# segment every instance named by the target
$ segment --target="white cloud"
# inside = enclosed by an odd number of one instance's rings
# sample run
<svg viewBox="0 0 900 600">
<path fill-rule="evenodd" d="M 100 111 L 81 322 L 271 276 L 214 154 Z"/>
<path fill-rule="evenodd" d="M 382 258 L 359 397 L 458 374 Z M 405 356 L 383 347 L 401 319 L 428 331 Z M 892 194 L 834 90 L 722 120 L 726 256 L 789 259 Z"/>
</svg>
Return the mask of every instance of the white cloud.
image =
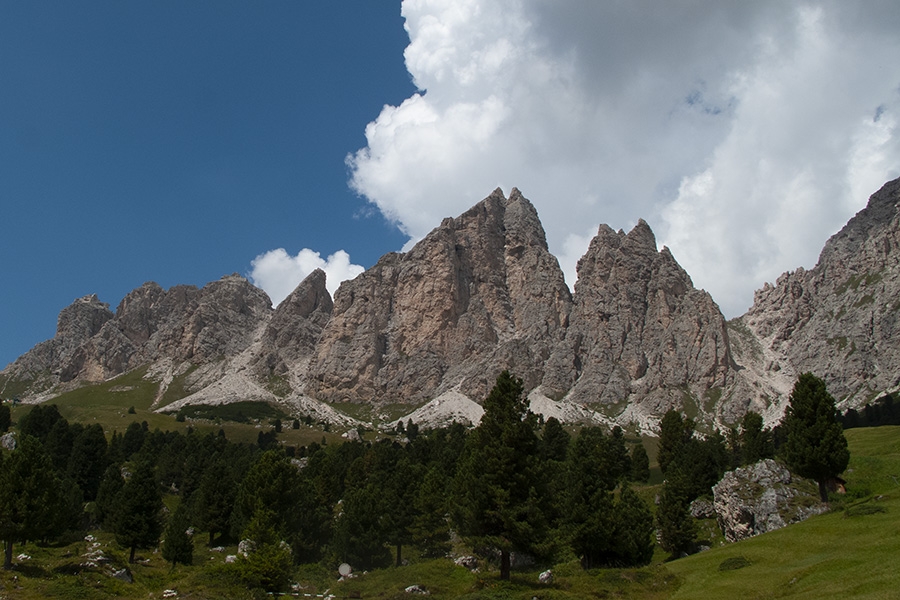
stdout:
<svg viewBox="0 0 900 600">
<path fill-rule="evenodd" d="M 457 215 L 498 187 L 518 187 L 537 206 L 551 246 L 573 284 L 573 267 L 600 222 L 627 229 L 643 216 L 699 285 L 709 290 L 730 317 L 750 305 L 753 290 L 782 271 L 813 263 L 822 245 L 886 179 L 900 175 L 900 92 L 900 8 L 890 1 L 861 3 L 829 1 L 801 5 L 773 0 L 748 3 L 550 2 L 543 0 L 404 0 L 402 10 L 410 37 L 405 63 L 420 91 L 398 106 L 387 106 L 366 129 L 367 146 L 349 157 L 352 185 L 413 239 L 421 238 L 445 217 Z"/>
<path fill-rule="evenodd" d="M 257 256 L 251 263 L 251 270 L 249 277 L 253 284 L 265 291 L 276 306 L 290 294 L 300 282 L 316 269 L 322 269 L 326 274 L 326 286 L 329 292 L 333 296 L 341 282 L 355 277 L 364 271 L 363 266 L 351 264 L 349 255 L 342 249 L 322 260 L 320 253 L 304 248 L 295 256 L 290 256 L 282 247 Z"/>
</svg>

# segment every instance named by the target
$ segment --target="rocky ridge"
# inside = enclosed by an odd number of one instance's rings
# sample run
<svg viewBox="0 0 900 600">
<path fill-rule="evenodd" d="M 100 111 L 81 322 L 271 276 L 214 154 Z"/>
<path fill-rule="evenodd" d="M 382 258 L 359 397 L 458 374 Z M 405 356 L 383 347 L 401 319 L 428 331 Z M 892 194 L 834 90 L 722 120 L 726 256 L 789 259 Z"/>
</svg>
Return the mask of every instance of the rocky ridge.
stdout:
<svg viewBox="0 0 900 600">
<path fill-rule="evenodd" d="M 787 468 L 771 459 L 764 459 L 758 463 L 727 472 L 713 488 L 713 506 L 718 523 L 727 541 L 734 542 L 778 529 L 828 511 L 828 505 L 819 501 L 817 483 L 792 475 Z"/>
<path fill-rule="evenodd" d="M 202 287 L 143 285 L 124 297 L 114 313 L 94 295 L 79 299 L 60 313 L 56 337 L 33 348 L 0 373 L 1 388 L 13 381 L 27 401 L 40 401 L 78 385 L 101 381 L 142 366 L 160 387 L 159 398 L 176 377 L 187 395 L 164 410 L 191 403 L 221 403 L 248 399 L 280 403 L 291 410 L 350 425 L 354 422 L 324 403 L 408 404 L 414 421 L 478 420 L 480 400 L 503 368 L 523 378 L 535 411 L 569 421 L 633 424 L 650 431 L 669 407 L 681 408 L 707 426 L 736 422 L 749 407 L 765 414 L 770 422 L 779 418 L 796 375 L 808 369 L 824 377 L 831 391 L 846 406 L 856 406 L 899 386 L 897 327 L 900 275 L 896 258 L 900 234 L 897 212 L 900 180 L 886 184 L 848 225 L 828 241 L 814 270 L 788 273 L 759 291 L 748 314 L 727 323 L 710 295 L 696 288 L 667 248 L 658 249 L 651 227 L 642 220 L 628 233 L 601 226 L 578 266 L 579 281 L 570 294 L 533 205 L 514 188 L 507 199 L 499 189 L 459 217 L 446 219 L 408 253 L 389 253 L 356 279 L 344 282 L 331 300 L 322 271 L 313 272 L 275 309 L 264 292 L 234 274 Z"/>
</svg>

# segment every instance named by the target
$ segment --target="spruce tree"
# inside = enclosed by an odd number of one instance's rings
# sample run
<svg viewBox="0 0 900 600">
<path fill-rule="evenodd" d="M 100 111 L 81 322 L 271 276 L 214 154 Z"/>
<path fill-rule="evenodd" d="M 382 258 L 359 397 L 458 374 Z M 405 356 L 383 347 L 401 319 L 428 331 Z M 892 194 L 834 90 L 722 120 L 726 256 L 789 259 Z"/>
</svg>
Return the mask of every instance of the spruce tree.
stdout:
<svg viewBox="0 0 900 600">
<path fill-rule="evenodd" d="M 483 403 L 484 413 L 478 427 L 470 434 L 454 480 L 455 495 L 453 516 L 459 531 L 474 547 L 496 548 L 501 554 L 500 576 L 504 581 L 510 579 L 510 552 L 515 551 L 537 551 L 545 540 L 546 526 L 543 504 L 545 498 L 537 453 L 539 441 L 536 433 L 537 420 L 529 410 L 522 381 L 504 370 Z"/>
<path fill-rule="evenodd" d="M 68 523 L 60 523 L 59 516 L 62 511 L 66 511 L 66 496 L 63 492 L 60 480 L 56 474 L 50 457 L 46 454 L 38 440 L 30 436 L 24 435 L 19 438 L 17 448 L 10 453 L 0 452 L 0 538 L 4 543 L 4 569 L 12 568 L 12 544 L 33 540 L 41 540 L 58 531 Z"/>
<path fill-rule="evenodd" d="M 650 475 L 650 468 L 649 457 L 643 444 L 638 444 L 633 447 L 631 455 L 631 472 L 630 481 L 645 483 L 649 481 Z"/>
<path fill-rule="evenodd" d="M 824 382 L 810 372 L 800 376 L 794 387 L 790 397 L 790 403 L 781 424 L 786 436 L 786 441 L 781 449 L 785 462 L 791 470 L 799 475 L 813 479 L 818 483 L 821 501 L 828 502 L 828 481 L 844 471 L 849 463 L 849 452 L 833 397 L 828 393 Z"/>
<path fill-rule="evenodd" d="M 194 547 L 192 538 L 188 533 L 190 523 L 187 505 L 183 503 L 178 506 L 166 526 L 162 550 L 163 559 L 172 563 L 173 568 L 179 563 L 186 565 L 192 564 Z"/>
<path fill-rule="evenodd" d="M 152 465 L 148 462 L 141 462 L 136 467 L 130 477 L 124 484 L 116 499 L 113 516 L 113 530 L 117 541 L 123 548 L 129 548 L 129 563 L 134 563 L 136 548 L 151 548 L 158 543 L 163 529 L 161 515 L 163 505 L 158 485 Z"/>
<path fill-rule="evenodd" d="M 11 425 L 11 412 L 9 406 L 5 404 L 0 404 L 0 433 L 4 433 L 8 431 L 8 430 Z"/>
</svg>

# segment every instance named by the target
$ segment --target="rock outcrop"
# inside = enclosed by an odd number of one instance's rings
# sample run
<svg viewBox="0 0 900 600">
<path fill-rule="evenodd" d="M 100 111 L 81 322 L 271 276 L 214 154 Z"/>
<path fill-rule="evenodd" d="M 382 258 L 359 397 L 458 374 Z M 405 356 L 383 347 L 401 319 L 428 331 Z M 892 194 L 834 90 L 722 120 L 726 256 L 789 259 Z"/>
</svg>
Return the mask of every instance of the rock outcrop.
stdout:
<svg viewBox="0 0 900 600">
<path fill-rule="evenodd" d="M 728 541 L 733 542 L 778 529 L 827 511 L 827 505 L 819 501 L 817 485 L 812 481 L 793 476 L 786 467 L 769 458 L 755 464 L 730 471 L 713 487 L 714 507 L 719 525 Z"/>
<path fill-rule="evenodd" d="M 697 288 L 666 247 L 659 250 L 649 225 L 642 220 L 628 233 L 602 225 L 578 267 L 579 280 L 571 294 L 555 257 L 550 254 L 541 223 L 532 204 L 515 188 L 507 198 L 499 189 L 457 218 L 448 218 L 407 253 L 389 253 L 361 275 L 343 283 L 331 300 L 322 270 L 312 273 L 274 310 L 266 294 L 235 274 L 201 287 L 145 284 L 125 296 L 114 313 L 94 295 L 80 298 L 60 313 L 56 337 L 33 348 L 0 373 L 0 389 L 15 389 L 26 401 L 41 401 L 75 386 L 101 381 L 143 366 L 160 387 L 158 400 L 177 377 L 182 397 L 168 407 L 192 403 L 220 403 L 246 399 L 277 401 L 303 412 L 342 422 L 328 402 L 411 405 L 405 419 L 478 419 L 481 400 L 504 368 L 523 378 L 533 410 L 565 420 L 633 424 L 649 432 L 669 407 L 682 408 L 704 428 L 735 422 L 749 409 L 761 412 L 770 424 L 780 417 L 797 374 L 808 370 L 822 376 L 843 407 L 858 407 L 880 394 L 900 389 L 900 261 L 896 260 L 900 245 L 899 180 L 887 183 L 855 218 L 826 244 L 815 269 L 792 271 L 759 291 L 749 313 L 727 323 L 710 295 Z"/>
<path fill-rule="evenodd" d="M 656 240 L 649 226 L 642 220 L 627 234 L 602 225 L 577 267 L 579 279 L 575 287 L 574 305 L 564 341 L 557 346 L 547 366 L 543 383 L 548 395 L 564 395 L 578 404 L 596 403 L 629 408 L 636 415 L 642 407 L 647 414 L 661 414 L 673 406 L 681 407 L 686 402 L 701 403 L 711 389 L 726 387 L 731 382 L 734 366 L 730 353 L 725 319 L 708 293 L 694 288 L 689 276 L 678 264 L 667 248 L 657 251 Z"/>
<path fill-rule="evenodd" d="M 524 379 L 529 390 L 540 382 L 550 350 L 565 332 L 571 300 L 557 261 L 548 251 L 544 232 L 533 206 L 515 188 L 507 200 L 499 190 L 459 217 L 446 219 L 407 254 L 389 254 L 354 280 L 343 283 L 336 294 L 333 314 L 317 347 L 316 361 L 307 390 L 309 395 L 328 401 L 420 404 L 455 388 L 471 398 L 483 398 L 502 369 L 509 369 Z"/>
<path fill-rule="evenodd" d="M 827 241 L 815 267 L 808 271 L 801 268 L 782 275 L 774 286 L 767 284 L 756 293 L 753 306 L 736 324 L 750 334 L 749 346 L 756 351 L 743 352 L 742 361 L 781 395 L 773 416 L 780 416 L 789 387 L 800 373 L 812 371 L 825 380 L 831 393 L 843 408 L 858 407 L 884 393 L 900 389 L 900 259 L 900 179 L 886 184 L 870 198 L 868 205 Z"/>
</svg>

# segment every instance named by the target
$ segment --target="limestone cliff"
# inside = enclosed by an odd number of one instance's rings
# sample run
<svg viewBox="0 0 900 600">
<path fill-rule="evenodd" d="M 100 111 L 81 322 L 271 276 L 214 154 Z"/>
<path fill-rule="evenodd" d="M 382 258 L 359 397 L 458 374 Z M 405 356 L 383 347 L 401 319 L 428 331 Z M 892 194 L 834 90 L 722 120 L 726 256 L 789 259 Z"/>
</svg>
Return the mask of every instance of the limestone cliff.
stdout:
<svg viewBox="0 0 900 600">
<path fill-rule="evenodd" d="M 799 269 L 782 275 L 774 286 L 767 284 L 755 294 L 754 305 L 735 325 L 752 335 L 751 350 L 742 352 L 742 361 L 762 379 L 768 379 L 772 389 L 785 391 L 800 373 L 810 371 L 825 379 L 830 392 L 844 408 L 860 406 L 886 392 L 897 390 L 900 385 L 900 237 L 900 179 L 886 184 L 870 198 L 868 204 L 825 244 L 816 266 L 810 270 Z"/>
<path fill-rule="evenodd" d="M 333 316 L 323 331 L 307 391 L 320 400 L 420 404 L 453 388 L 474 399 L 485 395 L 499 371 L 507 367 L 524 379 L 529 390 L 539 384 L 551 347 L 564 333 L 572 300 L 557 261 L 548 251 L 543 228 L 532 204 L 514 189 L 507 200 L 499 190 L 462 215 L 446 219 L 407 254 L 387 254 L 373 267 L 355 279 L 342 284 L 336 294 Z"/>
<path fill-rule="evenodd" d="M 711 296 L 696 288 L 667 248 L 658 249 L 650 226 L 642 220 L 628 233 L 601 226 L 578 266 L 579 279 L 571 295 L 557 261 L 548 251 L 544 231 L 533 205 L 514 188 L 507 199 L 499 189 L 457 218 L 448 218 L 407 253 L 389 253 L 361 275 L 343 283 L 331 300 L 322 270 L 312 273 L 274 310 L 266 294 L 238 275 L 227 276 L 203 287 L 145 284 L 125 296 L 114 313 L 94 295 L 80 298 L 60 313 L 55 338 L 39 344 L 0 373 L 0 388 L 22 390 L 22 397 L 37 402 L 78 385 L 100 381 L 143 366 L 160 385 L 159 398 L 176 376 L 186 397 L 173 404 L 251 399 L 291 403 L 309 414 L 336 414 L 321 401 L 409 405 L 411 410 L 433 400 L 428 413 L 476 415 L 479 402 L 504 368 L 523 378 L 535 410 L 569 419 L 637 424 L 649 431 L 668 407 L 680 408 L 706 426 L 736 422 L 750 407 L 777 421 L 797 374 L 809 370 L 821 376 L 844 407 L 857 406 L 900 386 L 900 262 L 897 258 L 900 244 L 900 180 L 887 183 L 849 223 L 825 245 L 816 268 L 788 273 L 758 292 L 751 310 L 727 324 Z"/>
<path fill-rule="evenodd" d="M 734 369 L 724 317 L 708 293 L 694 288 L 690 278 L 675 260 L 667 248 L 657 251 L 655 238 L 649 226 L 642 219 L 629 234 L 601 226 L 584 257 L 578 263 L 578 282 L 575 287 L 574 305 L 564 341 L 557 346 L 547 366 L 543 384 L 548 394 L 562 396 L 581 404 L 595 403 L 606 406 L 604 412 L 617 414 L 626 409 L 638 420 L 641 412 L 657 416 L 673 406 L 691 411 L 710 412 L 695 404 L 716 395 L 711 391 L 724 388 L 732 382 Z"/>
</svg>

